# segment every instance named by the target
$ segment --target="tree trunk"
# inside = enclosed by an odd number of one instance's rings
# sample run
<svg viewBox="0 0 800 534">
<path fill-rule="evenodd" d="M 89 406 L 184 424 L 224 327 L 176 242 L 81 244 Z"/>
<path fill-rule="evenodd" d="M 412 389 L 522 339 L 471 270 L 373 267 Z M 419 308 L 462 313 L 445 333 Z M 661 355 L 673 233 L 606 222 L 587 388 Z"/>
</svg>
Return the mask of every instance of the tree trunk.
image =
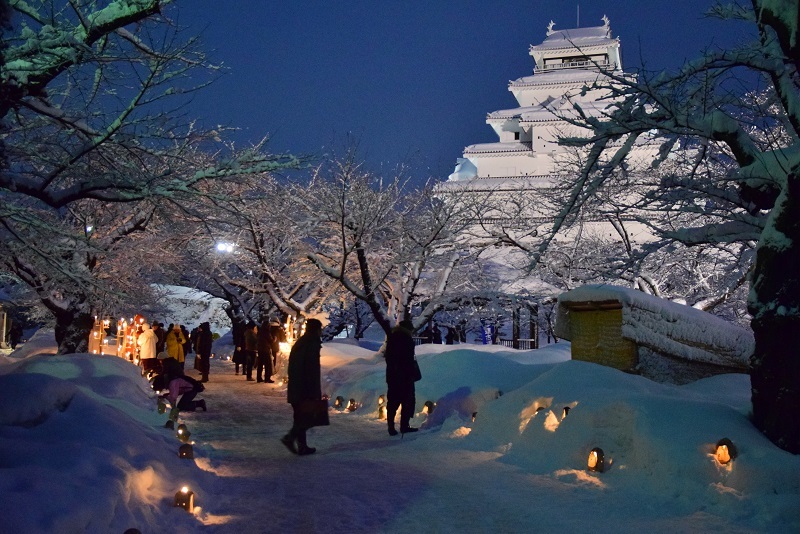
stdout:
<svg viewBox="0 0 800 534">
<path fill-rule="evenodd" d="M 800 419 L 796 415 L 800 402 L 800 301 L 800 179 L 791 173 L 787 179 L 787 185 L 781 193 L 770 215 L 759 243 L 748 307 L 753 317 L 751 324 L 755 335 L 755 347 L 750 364 L 753 412 L 753 423 L 776 445 L 794 454 L 800 453 Z"/>
<path fill-rule="evenodd" d="M 55 337 L 58 345 L 58 354 L 64 354 L 83 353 L 88 352 L 88 344 L 92 329 L 94 325 L 94 317 L 89 313 L 80 310 L 70 309 L 56 313 Z"/>
</svg>

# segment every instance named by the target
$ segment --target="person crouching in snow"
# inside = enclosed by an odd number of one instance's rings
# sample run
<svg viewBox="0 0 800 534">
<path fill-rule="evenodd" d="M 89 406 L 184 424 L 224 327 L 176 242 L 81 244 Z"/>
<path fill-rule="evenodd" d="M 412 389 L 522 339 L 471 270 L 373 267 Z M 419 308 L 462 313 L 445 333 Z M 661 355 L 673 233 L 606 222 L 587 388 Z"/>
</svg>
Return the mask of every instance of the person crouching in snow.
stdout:
<svg viewBox="0 0 800 534">
<path fill-rule="evenodd" d="M 199 408 L 207 412 L 206 400 L 194 400 L 195 396 L 205 389 L 202 383 L 184 374 L 182 368 L 175 358 L 170 357 L 165 351 L 158 354 L 158 359 L 162 360 L 162 367 L 163 373 L 154 379 L 154 389 L 169 390 L 163 397 L 167 399 L 171 405 L 179 411 L 194 411 Z"/>
</svg>

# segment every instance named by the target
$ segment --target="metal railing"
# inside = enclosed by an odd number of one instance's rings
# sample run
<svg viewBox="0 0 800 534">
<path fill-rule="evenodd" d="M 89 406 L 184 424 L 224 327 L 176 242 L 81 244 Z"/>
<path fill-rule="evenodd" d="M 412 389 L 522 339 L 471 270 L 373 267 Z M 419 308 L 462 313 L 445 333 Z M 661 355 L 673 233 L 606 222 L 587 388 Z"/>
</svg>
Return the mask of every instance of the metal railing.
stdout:
<svg viewBox="0 0 800 534">
<path fill-rule="evenodd" d="M 611 66 L 610 62 L 599 62 L 588 60 L 584 60 L 582 61 L 571 61 L 566 63 L 554 64 L 546 64 L 541 68 L 536 70 L 542 71 L 553 70 L 557 70 L 592 67 L 603 69 L 607 69 Z"/>
<path fill-rule="evenodd" d="M 532 350 L 536 348 L 534 339 L 519 339 L 515 340 L 509 339 L 499 339 L 499 344 L 503 346 L 520 350 Z"/>
</svg>

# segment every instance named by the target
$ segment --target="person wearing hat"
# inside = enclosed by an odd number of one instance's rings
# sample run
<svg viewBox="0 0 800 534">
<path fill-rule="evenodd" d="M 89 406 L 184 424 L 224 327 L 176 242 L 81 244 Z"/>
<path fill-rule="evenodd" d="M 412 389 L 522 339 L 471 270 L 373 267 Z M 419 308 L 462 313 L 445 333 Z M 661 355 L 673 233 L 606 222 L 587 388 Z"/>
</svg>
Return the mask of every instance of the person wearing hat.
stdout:
<svg viewBox="0 0 800 534">
<path fill-rule="evenodd" d="M 316 319 L 307 319 L 305 333 L 299 338 L 292 348 L 289 358 L 288 373 L 287 402 L 291 404 L 293 409 L 293 425 L 289 432 L 280 440 L 292 453 L 300 455 L 309 455 L 315 453 L 316 449 L 307 445 L 307 430 L 312 427 L 314 423 L 310 421 L 307 410 L 309 402 L 313 404 L 322 399 L 321 386 L 321 371 L 320 356 L 322 344 L 321 336 L 322 332 L 322 323 Z"/>
<path fill-rule="evenodd" d="M 413 323 L 408 320 L 403 320 L 392 331 L 388 336 L 384 356 L 386 361 L 387 409 L 388 433 L 393 436 L 398 434 L 395 425 L 395 417 L 397 410 L 401 406 L 400 425 L 400 433 L 415 432 L 419 429 L 410 427 L 410 421 L 415 411 L 415 382 L 418 378 L 416 374 L 417 365 L 415 359 L 415 346 L 413 338 Z"/>
</svg>

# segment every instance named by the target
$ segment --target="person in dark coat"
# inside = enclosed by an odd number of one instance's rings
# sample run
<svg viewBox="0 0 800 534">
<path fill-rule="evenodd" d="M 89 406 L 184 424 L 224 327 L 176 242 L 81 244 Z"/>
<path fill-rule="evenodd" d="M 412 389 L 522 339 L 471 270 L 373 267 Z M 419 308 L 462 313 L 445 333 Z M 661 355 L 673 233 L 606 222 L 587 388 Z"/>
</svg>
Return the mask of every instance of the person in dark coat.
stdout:
<svg viewBox="0 0 800 534">
<path fill-rule="evenodd" d="M 419 429 L 410 427 L 410 421 L 414 414 L 415 408 L 415 346 L 413 338 L 413 324 L 407 320 L 403 320 L 395 327 L 387 338 L 385 354 L 386 365 L 387 399 L 387 409 L 388 433 L 393 436 L 398 433 L 395 427 L 395 416 L 399 406 L 402 406 L 400 418 L 400 433 L 415 432 Z"/>
<path fill-rule="evenodd" d="M 210 362 L 213 340 L 209 322 L 203 322 L 197 329 L 195 347 L 196 355 L 197 353 L 198 369 L 201 374 L 201 382 L 208 382 L 208 378 L 210 369 Z"/>
<path fill-rule="evenodd" d="M 235 374 L 238 375 L 240 365 L 246 364 L 246 356 L 244 350 L 244 332 L 245 326 L 243 322 L 237 319 L 233 321 L 231 333 L 232 335 L 234 346 L 234 351 L 232 360 L 235 365 Z"/>
<path fill-rule="evenodd" d="M 271 377 L 274 373 L 273 368 L 272 345 L 272 338 L 270 332 L 269 320 L 264 320 L 258 329 L 257 336 L 256 382 L 274 383 Z"/>
<path fill-rule="evenodd" d="M 244 372 L 247 381 L 253 381 L 252 373 L 257 353 L 257 338 L 256 325 L 253 321 L 249 321 L 246 326 L 244 333 L 244 351 L 245 355 Z"/>
<path fill-rule="evenodd" d="M 157 336 L 156 349 L 157 354 L 165 351 L 166 343 L 166 333 L 164 329 L 164 325 L 159 322 L 154 322 L 152 329 Z"/>
<path fill-rule="evenodd" d="M 442 344 L 442 335 L 441 331 L 437 325 L 434 325 L 432 331 L 432 343 L 435 344 Z"/>
<path fill-rule="evenodd" d="M 306 321 L 305 333 L 299 338 L 292 348 L 289 359 L 288 374 L 287 402 L 291 404 L 293 409 L 293 426 L 287 435 L 281 438 L 281 442 L 292 452 L 301 455 L 313 454 L 317 449 L 308 446 L 306 432 L 311 426 L 308 421 L 308 417 L 303 409 L 304 401 L 312 400 L 317 401 L 322 399 L 321 388 L 321 369 L 320 362 L 322 323 L 318 320 L 310 319 Z"/>
<path fill-rule="evenodd" d="M 19 323 L 13 323 L 8 335 L 11 349 L 14 350 L 21 340 L 23 335 L 23 331 Z"/>
<path fill-rule="evenodd" d="M 278 367 L 278 357 L 280 353 L 280 343 L 285 342 L 286 338 L 285 333 L 281 327 L 280 323 L 276 320 L 271 320 L 269 324 L 269 328 L 272 339 L 272 346 L 271 346 L 273 361 L 273 372 L 276 372 Z"/>
</svg>

